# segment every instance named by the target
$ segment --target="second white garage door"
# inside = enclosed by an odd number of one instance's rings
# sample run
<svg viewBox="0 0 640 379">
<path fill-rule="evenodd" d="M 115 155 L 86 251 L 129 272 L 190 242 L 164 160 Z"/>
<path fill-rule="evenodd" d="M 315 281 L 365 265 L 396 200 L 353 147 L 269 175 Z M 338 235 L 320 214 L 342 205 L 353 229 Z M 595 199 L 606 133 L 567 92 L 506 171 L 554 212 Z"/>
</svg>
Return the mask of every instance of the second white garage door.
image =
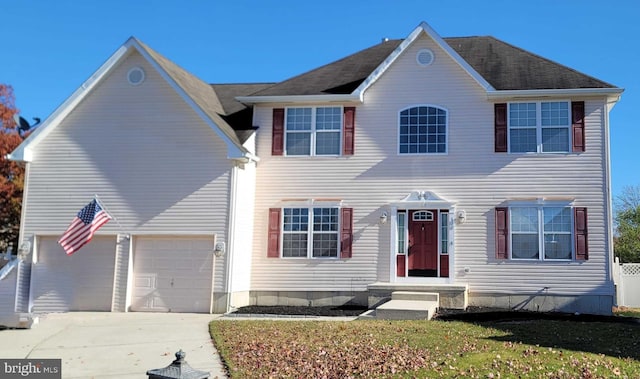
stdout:
<svg viewBox="0 0 640 379">
<path fill-rule="evenodd" d="M 212 281 L 213 237 L 137 237 L 135 241 L 134 254 L 134 284 L 131 310 L 136 311 L 165 312 L 185 312 L 208 313 L 210 309 L 210 303 L 212 287 Z"/>
</svg>

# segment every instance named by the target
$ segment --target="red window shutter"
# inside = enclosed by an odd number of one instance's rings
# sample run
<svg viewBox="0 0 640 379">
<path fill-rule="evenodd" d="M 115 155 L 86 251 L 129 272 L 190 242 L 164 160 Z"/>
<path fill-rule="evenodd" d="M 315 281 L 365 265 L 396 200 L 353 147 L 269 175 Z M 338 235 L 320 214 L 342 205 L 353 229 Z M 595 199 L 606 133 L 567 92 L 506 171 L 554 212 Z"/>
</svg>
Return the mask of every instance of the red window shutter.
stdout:
<svg viewBox="0 0 640 379">
<path fill-rule="evenodd" d="M 344 107 L 343 122 L 343 155 L 354 155 L 355 121 L 355 107 Z"/>
<path fill-rule="evenodd" d="M 274 108 L 273 111 L 272 137 L 272 155 L 283 155 L 284 145 L 284 108 Z"/>
<path fill-rule="evenodd" d="M 585 152 L 585 120 L 584 122 L 585 114 L 585 106 L 584 101 L 571 102 L 572 126 L 572 152 Z"/>
<path fill-rule="evenodd" d="M 576 253 L 576 260 L 588 260 L 588 241 L 587 212 L 587 208 L 574 208 L 575 243 Z"/>
<path fill-rule="evenodd" d="M 499 103 L 494 105 L 494 134 L 495 152 L 507 152 L 507 103 Z"/>
<path fill-rule="evenodd" d="M 353 208 L 341 208 L 341 231 L 340 235 L 341 241 L 341 245 L 340 258 L 352 258 L 352 251 L 353 217 Z"/>
<path fill-rule="evenodd" d="M 272 258 L 280 258 L 280 230 L 281 208 L 269 208 L 268 233 L 268 248 L 267 257 Z"/>
<path fill-rule="evenodd" d="M 496 259 L 508 259 L 508 239 L 509 234 L 508 223 L 508 208 L 504 207 L 495 207 L 496 227 L 496 235 L 495 239 L 496 247 Z"/>
</svg>

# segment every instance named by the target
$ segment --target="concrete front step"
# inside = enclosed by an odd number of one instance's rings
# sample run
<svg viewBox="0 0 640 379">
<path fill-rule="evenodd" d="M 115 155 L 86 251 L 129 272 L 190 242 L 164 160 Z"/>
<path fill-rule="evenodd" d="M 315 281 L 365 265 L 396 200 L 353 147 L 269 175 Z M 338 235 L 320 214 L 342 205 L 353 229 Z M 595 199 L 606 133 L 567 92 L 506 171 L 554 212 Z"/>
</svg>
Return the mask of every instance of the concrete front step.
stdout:
<svg viewBox="0 0 640 379">
<path fill-rule="evenodd" d="M 426 292 L 404 291 L 393 291 L 392 294 L 392 300 L 406 300 L 425 301 L 429 301 L 439 303 L 439 293 Z"/>
<path fill-rule="evenodd" d="M 439 307 L 457 309 L 466 309 L 468 305 L 468 285 L 464 284 L 427 284 L 405 283 L 394 283 L 379 282 L 367 285 L 368 293 L 368 302 L 369 308 L 374 308 L 383 303 L 389 300 L 394 292 L 414 292 L 439 293 Z"/>
<path fill-rule="evenodd" d="M 418 319 L 424 319 L 428 320 L 432 318 L 436 311 L 438 304 L 436 301 L 414 300 L 406 300 L 392 299 L 392 300 L 377 307 L 375 311 L 375 317 L 378 319 L 399 320 Z"/>
</svg>

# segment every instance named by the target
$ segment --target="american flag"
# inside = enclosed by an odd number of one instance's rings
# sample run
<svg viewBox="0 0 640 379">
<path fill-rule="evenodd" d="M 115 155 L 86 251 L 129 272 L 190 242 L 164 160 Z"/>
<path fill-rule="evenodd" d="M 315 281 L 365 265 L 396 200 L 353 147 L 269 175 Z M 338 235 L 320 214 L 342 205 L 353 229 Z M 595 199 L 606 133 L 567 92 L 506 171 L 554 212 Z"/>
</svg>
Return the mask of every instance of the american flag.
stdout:
<svg viewBox="0 0 640 379">
<path fill-rule="evenodd" d="M 100 205 L 95 198 L 90 203 L 80 210 L 68 228 L 61 237 L 58 242 L 65 251 L 67 255 L 71 255 L 77 251 L 91 240 L 95 232 L 112 218 Z"/>
</svg>

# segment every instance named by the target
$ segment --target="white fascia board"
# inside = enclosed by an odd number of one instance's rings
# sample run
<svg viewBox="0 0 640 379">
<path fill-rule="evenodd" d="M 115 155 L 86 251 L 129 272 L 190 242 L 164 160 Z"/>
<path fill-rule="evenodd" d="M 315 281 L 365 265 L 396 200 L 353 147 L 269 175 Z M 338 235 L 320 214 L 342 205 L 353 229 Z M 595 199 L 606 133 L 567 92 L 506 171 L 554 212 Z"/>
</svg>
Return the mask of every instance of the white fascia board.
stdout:
<svg viewBox="0 0 640 379">
<path fill-rule="evenodd" d="M 381 77 L 390 66 L 420 35 L 423 32 L 433 39 L 438 46 L 443 50 L 464 70 L 486 91 L 491 91 L 495 89 L 479 74 L 429 26 L 426 22 L 422 22 L 369 76 L 353 93 L 358 95 L 362 100 L 366 90 Z"/>
<path fill-rule="evenodd" d="M 127 53 L 129 49 L 126 44 L 122 46 L 96 71 L 69 97 L 40 125 L 36 128 L 34 132 L 11 153 L 7 155 L 7 158 L 14 161 L 21 161 L 30 162 L 33 158 L 33 150 L 37 145 L 41 141 L 53 131 L 86 96 L 96 85 Z"/>
<path fill-rule="evenodd" d="M 617 101 L 624 90 L 621 88 L 577 88 L 575 89 L 550 89 L 528 90 L 499 90 L 487 91 L 487 97 L 491 100 L 521 98 L 559 97 L 588 96 L 605 96 L 610 99 Z"/>
<path fill-rule="evenodd" d="M 139 53 L 148 61 L 165 80 L 183 99 L 201 118 L 206 123 L 208 124 L 225 143 L 227 146 L 227 154 L 229 159 L 237 159 L 233 157 L 246 157 L 250 153 L 230 139 L 206 113 L 201 108 L 173 79 L 138 43 L 135 38 L 132 38 L 124 45 L 129 46 L 134 46 Z"/>
<path fill-rule="evenodd" d="M 361 99 L 359 96 L 351 94 L 330 94 L 328 95 L 298 95 L 276 96 L 240 96 L 235 98 L 236 100 L 245 104 L 283 103 L 327 103 L 331 102 L 344 103 L 362 103 Z"/>
</svg>

